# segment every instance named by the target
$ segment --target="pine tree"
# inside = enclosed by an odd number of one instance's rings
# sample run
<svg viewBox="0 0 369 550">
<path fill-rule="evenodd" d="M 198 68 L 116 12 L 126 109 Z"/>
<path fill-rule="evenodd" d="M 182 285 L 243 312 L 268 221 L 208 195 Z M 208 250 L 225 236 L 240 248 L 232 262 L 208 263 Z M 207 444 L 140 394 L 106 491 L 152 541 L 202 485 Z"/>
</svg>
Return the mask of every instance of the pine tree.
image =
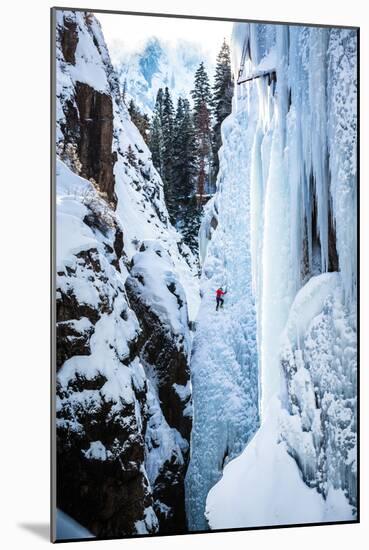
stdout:
<svg viewBox="0 0 369 550">
<path fill-rule="evenodd" d="M 157 93 L 155 106 L 150 128 L 149 137 L 149 147 L 151 151 L 152 155 L 152 160 L 155 167 L 158 171 L 160 175 L 162 175 L 163 167 L 163 153 L 162 155 L 163 143 L 162 127 L 163 119 L 163 91 L 160 87 Z"/>
<path fill-rule="evenodd" d="M 177 102 L 177 106 L 175 118 L 174 123 L 174 127 L 176 135 L 177 135 L 179 130 L 181 127 L 184 116 L 184 101 L 181 96 L 179 97 Z"/>
<path fill-rule="evenodd" d="M 137 158 L 135 153 L 130 144 L 129 143 L 127 150 L 124 155 L 127 160 L 131 166 L 137 168 Z"/>
<path fill-rule="evenodd" d="M 180 182 L 182 178 L 184 161 L 183 153 L 184 137 L 182 132 L 183 128 L 184 111 L 183 104 L 183 100 L 180 96 L 177 103 L 176 115 L 174 120 L 173 141 L 173 180 L 175 188 L 175 193 L 178 198 L 180 198 L 182 191 L 182 186 Z"/>
<path fill-rule="evenodd" d="M 123 85 L 121 98 L 122 98 L 123 103 L 126 104 L 127 87 L 127 78 L 125 78 Z"/>
<path fill-rule="evenodd" d="M 198 234 L 200 219 L 200 212 L 197 206 L 196 199 L 197 165 L 197 153 L 198 147 L 194 122 L 194 118 L 189 101 L 186 99 L 179 98 L 178 100 L 174 124 L 173 151 L 173 171 L 172 220 L 176 227 L 183 236 L 186 243 L 196 252 L 198 245 Z"/>
<path fill-rule="evenodd" d="M 131 117 L 132 122 L 134 123 L 144 139 L 147 144 L 149 140 L 149 136 L 150 122 L 147 114 L 141 112 L 139 108 L 136 105 L 133 99 L 131 99 L 128 106 L 128 110 Z"/>
<path fill-rule="evenodd" d="M 179 98 L 177 106 L 174 128 L 173 151 L 173 179 L 176 197 L 181 201 L 185 200 L 190 196 L 194 194 L 194 179 L 196 172 L 196 146 L 195 131 L 189 101 Z"/>
<path fill-rule="evenodd" d="M 213 180 L 215 181 L 219 168 L 218 152 L 222 144 L 221 137 L 221 125 L 223 121 L 231 112 L 233 92 L 233 82 L 231 66 L 230 49 L 224 38 L 222 46 L 217 57 L 214 84 L 213 88 L 212 107 L 215 122 L 213 130 Z"/>
<path fill-rule="evenodd" d="M 191 92 L 192 97 L 194 102 L 194 107 L 195 117 L 198 115 L 203 104 L 205 104 L 208 108 L 210 105 L 212 100 L 210 83 L 205 67 L 204 62 L 201 62 L 195 74 L 194 81 L 194 88 Z"/>
<path fill-rule="evenodd" d="M 136 107 L 135 103 L 133 99 L 131 99 L 128 105 L 128 111 L 131 117 L 132 120 L 132 122 L 136 114 Z"/>
<path fill-rule="evenodd" d="M 181 145 L 181 149 L 180 154 L 182 158 L 182 176 L 184 184 L 183 187 L 185 196 L 188 197 L 194 195 L 195 191 L 194 184 L 194 180 L 196 176 L 197 164 L 196 153 L 197 155 L 197 143 L 194 122 L 189 101 L 186 99 L 183 100 L 183 116 L 181 122 L 180 128 L 177 130 L 179 134 Z"/>
<path fill-rule="evenodd" d="M 200 163 L 198 175 L 197 187 L 198 189 L 199 199 L 201 202 L 204 192 L 204 188 L 206 176 L 204 158 L 201 158 Z"/>
<path fill-rule="evenodd" d="M 213 137 L 212 133 L 211 114 L 212 95 L 208 76 L 203 61 L 196 72 L 194 82 L 194 88 L 191 93 L 194 101 L 195 124 L 198 146 L 197 157 L 199 170 L 203 170 L 197 174 L 198 187 L 197 192 L 201 204 L 204 193 L 206 184 L 209 186 L 212 176 L 212 145 Z"/>
<path fill-rule="evenodd" d="M 211 150 L 211 144 L 212 132 L 210 116 L 210 112 L 205 103 L 202 103 L 200 110 L 197 116 L 197 128 L 199 144 L 198 147 L 200 157 L 204 158 L 208 156 Z"/>
<path fill-rule="evenodd" d="M 175 112 L 172 101 L 170 91 L 167 89 L 158 91 L 154 112 L 151 123 L 149 145 L 152 155 L 152 161 L 163 179 L 165 199 L 171 221 L 183 236 L 185 242 L 196 252 L 198 245 L 198 234 L 201 212 L 196 201 L 196 194 L 198 178 L 199 141 L 198 137 L 200 134 L 195 122 L 196 113 L 192 112 L 190 103 L 187 99 L 179 98 Z M 203 105 L 200 110 L 199 122 L 202 129 L 206 127 L 206 135 L 210 129 L 210 110 Z M 203 145 L 201 151 L 209 152 L 209 146 L 206 150 Z M 204 126 L 203 118 L 207 122 Z"/>
<path fill-rule="evenodd" d="M 163 102 L 164 98 L 163 89 L 161 88 L 159 88 L 156 99 L 154 111 L 158 116 L 160 120 L 160 122 L 162 122 L 163 114 Z"/>
<path fill-rule="evenodd" d="M 162 170 L 161 174 L 164 185 L 164 192 L 168 208 L 171 214 L 173 199 L 173 149 L 174 127 L 174 109 L 170 93 L 168 88 L 166 86 L 163 99 L 162 120 Z"/>
</svg>

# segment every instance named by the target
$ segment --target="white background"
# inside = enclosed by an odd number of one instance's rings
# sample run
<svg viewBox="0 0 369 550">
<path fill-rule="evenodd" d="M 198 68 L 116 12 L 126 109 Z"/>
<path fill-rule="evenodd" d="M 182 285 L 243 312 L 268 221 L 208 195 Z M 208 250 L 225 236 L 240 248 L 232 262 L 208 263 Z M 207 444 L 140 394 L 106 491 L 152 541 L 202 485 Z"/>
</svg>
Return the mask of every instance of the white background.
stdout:
<svg viewBox="0 0 369 550">
<path fill-rule="evenodd" d="M 49 94 L 49 9 L 53 4 L 48 0 L 6 0 L 1 9 L 0 120 L 1 155 L 0 274 L 1 309 L 0 388 L 1 423 L 0 442 L 0 506 L 0 540 L 3 548 L 35 549 L 47 545 L 49 508 Z M 198 548 L 300 548 L 360 549 L 368 545 L 368 423 L 369 409 L 368 346 L 368 279 L 367 244 L 369 208 L 368 198 L 368 106 L 369 100 L 368 85 L 369 51 L 368 38 L 369 18 L 363 3 L 356 0 L 328 2 L 321 0 L 270 0 L 258 1 L 222 0 L 189 0 L 178 2 L 167 0 L 87 1 L 69 1 L 68 6 L 218 16 L 361 26 L 361 208 L 362 216 L 361 239 L 361 308 L 362 314 L 361 337 L 361 425 L 361 482 L 362 492 L 361 525 L 319 527 L 131 540 L 82 543 L 92 549 L 105 548 L 147 549 Z"/>
</svg>

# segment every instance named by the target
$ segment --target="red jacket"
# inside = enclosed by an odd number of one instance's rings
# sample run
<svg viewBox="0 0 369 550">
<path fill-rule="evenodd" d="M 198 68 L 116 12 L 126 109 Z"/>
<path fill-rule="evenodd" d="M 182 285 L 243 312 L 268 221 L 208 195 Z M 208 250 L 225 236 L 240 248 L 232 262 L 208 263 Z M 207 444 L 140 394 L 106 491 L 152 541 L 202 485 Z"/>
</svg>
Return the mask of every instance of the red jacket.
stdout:
<svg viewBox="0 0 369 550">
<path fill-rule="evenodd" d="M 224 292 L 220 289 L 217 289 L 216 293 L 216 297 L 219 298 L 226 293 Z"/>
</svg>

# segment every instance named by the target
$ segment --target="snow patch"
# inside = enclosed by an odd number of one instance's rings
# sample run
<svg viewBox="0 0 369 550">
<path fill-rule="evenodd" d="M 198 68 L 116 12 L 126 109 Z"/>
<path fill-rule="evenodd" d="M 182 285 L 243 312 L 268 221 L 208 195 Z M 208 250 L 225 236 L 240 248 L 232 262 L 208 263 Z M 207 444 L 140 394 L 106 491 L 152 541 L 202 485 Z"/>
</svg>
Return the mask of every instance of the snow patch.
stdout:
<svg viewBox="0 0 369 550">
<path fill-rule="evenodd" d="M 211 529 L 221 529 L 313 523 L 354 520 L 352 509 L 341 491 L 330 488 L 327 501 L 314 489 L 309 488 L 303 481 L 297 464 L 288 453 L 284 442 L 280 441 L 278 419 L 281 412 L 279 402 L 276 398 L 270 406 L 268 417 L 241 455 L 226 466 L 222 478 L 209 493 L 206 506 L 206 516 Z"/>
</svg>

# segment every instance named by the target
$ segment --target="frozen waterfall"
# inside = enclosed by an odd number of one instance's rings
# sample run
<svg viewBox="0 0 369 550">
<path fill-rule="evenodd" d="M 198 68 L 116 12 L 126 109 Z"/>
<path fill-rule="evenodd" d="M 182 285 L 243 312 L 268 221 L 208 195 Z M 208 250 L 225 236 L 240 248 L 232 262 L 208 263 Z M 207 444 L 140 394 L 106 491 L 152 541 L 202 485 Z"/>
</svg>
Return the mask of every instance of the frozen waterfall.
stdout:
<svg viewBox="0 0 369 550">
<path fill-rule="evenodd" d="M 243 129 L 248 127 L 248 114 L 244 112 L 227 119 L 222 127 L 223 139 L 217 195 L 207 206 L 200 233 L 200 250 L 203 256 L 203 262 L 201 286 L 202 300 L 197 321 L 191 361 L 191 372 L 193 391 L 194 413 L 191 443 L 191 458 L 186 480 L 186 504 L 187 518 L 190 530 L 202 530 L 208 528 L 204 514 L 206 497 L 210 489 L 220 478 L 224 465 L 241 452 L 259 424 L 258 405 L 258 369 L 256 335 L 256 315 L 251 286 L 250 220 L 250 198 L 249 193 L 250 177 L 248 167 L 251 161 L 251 149 L 254 121 L 250 121 L 249 132 L 243 133 Z M 224 309 L 215 312 L 215 291 L 220 286 L 227 290 Z M 237 162 L 240 158 L 245 161 L 241 164 Z"/>
<path fill-rule="evenodd" d="M 243 57 L 243 74 L 250 78 L 237 87 L 232 113 L 224 123 L 217 194 L 207 206 L 200 233 L 200 251 L 202 258 L 202 298 L 192 358 L 194 417 L 190 464 L 186 480 L 188 529 L 194 530 L 210 528 L 291 523 L 309 521 L 322 521 L 354 519 L 356 500 L 356 90 L 356 31 L 347 29 L 236 23 L 232 39 L 236 81 Z M 267 479 L 275 467 L 286 481 L 286 502 L 279 508 L 273 493 L 279 486 Z M 214 292 L 220 284 L 228 288 L 223 312 L 214 312 Z M 258 461 L 257 446 L 269 455 Z M 300 508 L 292 511 L 294 499 L 301 500 Z M 244 474 L 256 468 L 254 481 Z M 205 500 L 210 490 L 204 519 Z M 243 450 L 239 458 L 226 464 Z"/>
</svg>

